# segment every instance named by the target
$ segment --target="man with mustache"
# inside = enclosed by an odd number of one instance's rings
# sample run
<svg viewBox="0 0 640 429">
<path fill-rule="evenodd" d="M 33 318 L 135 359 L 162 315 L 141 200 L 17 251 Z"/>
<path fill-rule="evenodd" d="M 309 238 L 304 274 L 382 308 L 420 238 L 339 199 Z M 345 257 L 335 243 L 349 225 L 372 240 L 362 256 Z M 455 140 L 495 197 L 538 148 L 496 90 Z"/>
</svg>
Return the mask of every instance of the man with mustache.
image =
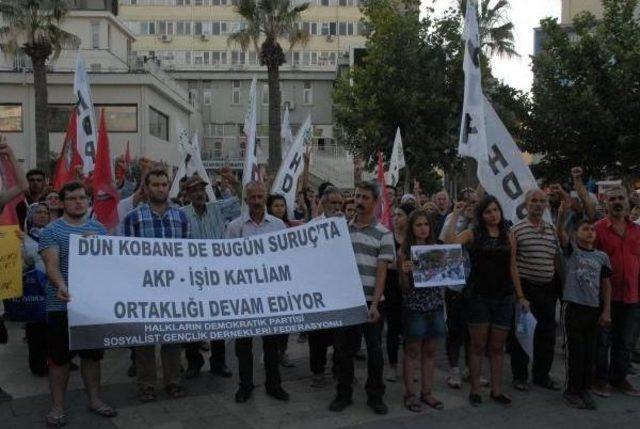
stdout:
<svg viewBox="0 0 640 429">
<path fill-rule="evenodd" d="M 549 374 L 553 362 L 556 332 L 555 316 L 558 293 L 553 281 L 556 268 L 555 262 L 559 249 L 559 243 L 554 226 L 542 219 L 549 203 L 547 195 L 540 189 L 532 189 L 525 194 L 527 217 L 515 225 L 511 229 L 516 247 L 516 261 L 522 284 L 523 295 L 518 297 L 517 305 L 525 306 L 526 302 L 530 302 L 530 309 L 537 322 L 534 337 L 534 344 L 532 372 L 533 383 L 549 390 L 560 390 L 560 382 L 551 378 Z M 512 336 L 511 347 L 511 365 L 515 389 L 522 391 L 529 390 L 528 372 L 529 357 L 516 339 Z"/>
<path fill-rule="evenodd" d="M 596 247 L 606 253 L 610 257 L 613 274 L 611 278 L 611 327 L 602 327 L 598 340 L 595 381 L 592 392 L 600 396 L 608 398 L 611 394 L 610 386 L 630 396 L 640 396 L 640 391 L 627 380 L 627 375 L 630 365 L 631 353 L 633 349 L 635 334 L 639 328 L 640 318 L 640 303 L 638 281 L 640 273 L 640 227 L 629 219 L 629 202 L 626 190 L 619 185 L 606 190 L 607 216 L 598 222 L 595 227 L 597 236 Z"/>
</svg>

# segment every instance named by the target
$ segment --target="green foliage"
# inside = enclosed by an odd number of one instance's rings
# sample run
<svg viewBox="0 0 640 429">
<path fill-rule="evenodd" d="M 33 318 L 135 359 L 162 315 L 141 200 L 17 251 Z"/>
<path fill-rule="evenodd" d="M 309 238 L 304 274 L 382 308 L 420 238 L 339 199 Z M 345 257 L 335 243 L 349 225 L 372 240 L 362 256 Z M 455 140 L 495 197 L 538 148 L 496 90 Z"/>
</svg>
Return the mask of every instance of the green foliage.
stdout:
<svg viewBox="0 0 640 429">
<path fill-rule="evenodd" d="M 597 178 L 610 176 L 626 178 L 640 174 L 640 120 L 640 25 L 633 15 L 639 0 L 603 0 L 604 18 L 598 21 L 589 13 L 578 14 L 573 23 L 577 40 L 571 40 L 566 30 L 553 19 L 543 20 L 542 28 L 546 36 L 542 51 L 533 60 L 534 77 L 532 110 L 525 139 L 527 149 L 544 156 L 535 173 L 551 180 L 567 174 L 572 165 L 582 165 L 588 174 Z"/>
<path fill-rule="evenodd" d="M 435 188 L 434 169 L 443 169 L 447 174 L 464 171 L 466 162 L 457 157 L 457 147 L 464 90 L 464 76 L 462 68 L 464 49 L 462 35 L 463 18 L 458 8 L 451 8 L 442 18 L 434 19 L 430 13 L 421 22 L 417 13 L 399 10 L 393 0 L 369 0 L 362 8 L 366 27 L 369 33 L 366 55 L 361 66 L 357 66 L 339 78 L 334 91 L 334 112 L 337 124 L 336 135 L 339 141 L 365 160 L 370 170 L 376 163 L 376 151 L 381 150 L 389 160 L 396 128 L 401 128 L 406 159 L 410 177 L 419 179 L 425 187 Z M 521 128 L 527 113 L 526 97 L 522 93 L 499 82 L 492 77 L 487 57 L 482 55 L 483 88 L 516 140 L 522 134 Z"/>
</svg>

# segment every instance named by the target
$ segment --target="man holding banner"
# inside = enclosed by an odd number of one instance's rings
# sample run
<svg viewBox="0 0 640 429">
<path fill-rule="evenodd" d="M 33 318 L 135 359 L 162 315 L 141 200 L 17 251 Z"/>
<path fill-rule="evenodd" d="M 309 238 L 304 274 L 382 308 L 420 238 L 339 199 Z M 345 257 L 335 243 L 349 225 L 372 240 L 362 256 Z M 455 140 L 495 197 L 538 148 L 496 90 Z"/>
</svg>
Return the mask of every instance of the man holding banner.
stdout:
<svg viewBox="0 0 640 429">
<path fill-rule="evenodd" d="M 266 213 L 266 189 L 262 182 L 251 181 L 244 186 L 244 197 L 248 210 L 228 225 L 225 238 L 242 238 L 286 229 L 284 222 L 276 217 Z M 285 401 L 289 400 L 289 394 L 282 388 L 279 368 L 278 335 L 273 335 L 262 336 L 266 380 L 265 385 L 267 394 L 279 400 Z M 236 338 L 235 345 L 239 368 L 240 385 L 235 397 L 236 402 L 241 403 L 247 402 L 250 397 L 254 388 L 253 379 L 253 363 L 252 344 L 253 338 Z"/>
<path fill-rule="evenodd" d="M 69 377 L 69 363 L 75 353 L 69 351 L 67 303 L 71 299 L 70 290 L 86 286 L 77 284 L 69 285 L 68 281 L 69 263 L 69 244 L 71 235 L 105 235 L 107 229 L 94 219 L 86 219 L 88 199 L 84 186 L 76 181 L 63 186 L 59 192 L 64 212 L 63 216 L 49 224 L 43 231 L 40 239 L 39 250 L 44 261 L 49 281 L 47 288 L 47 341 L 50 385 L 53 404 L 46 420 L 48 426 L 61 427 L 67 422 L 64 410 L 65 395 Z M 95 414 L 109 418 L 117 415 L 116 411 L 102 401 L 99 394 L 101 369 L 100 364 L 104 354 L 103 350 L 80 350 L 82 376 L 89 399 L 89 409 Z"/>
<path fill-rule="evenodd" d="M 368 377 L 365 387 L 368 398 L 367 404 L 377 414 L 387 414 L 388 408 L 382 400 L 385 389 L 383 378 L 384 361 L 382 348 L 383 310 L 382 303 L 388 265 L 394 260 L 394 241 L 391 232 L 376 220 L 374 213 L 381 191 L 375 182 L 363 182 L 356 187 L 355 198 L 357 214 L 348 226 L 359 272 L 369 310 L 369 323 L 347 327 L 336 330 L 335 345 L 337 357 L 337 395 L 329 407 L 330 411 L 341 412 L 352 403 L 354 372 L 354 357 L 360 347 L 363 334 L 367 345 Z"/>
<path fill-rule="evenodd" d="M 143 204 L 129 213 L 123 221 L 124 236 L 131 237 L 160 238 L 190 238 L 189 222 L 184 212 L 175 207 L 170 206 L 168 202 L 169 188 L 169 176 L 163 169 L 151 169 L 144 180 L 148 195 L 148 203 Z M 155 351 L 155 345 L 135 347 L 136 370 L 139 390 L 139 398 L 143 403 L 157 400 L 155 389 L 157 374 Z M 161 355 L 165 390 L 174 399 L 186 396 L 184 388 L 180 385 L 181 355 L 181 344 L 161 344 Z"/>
</svg>

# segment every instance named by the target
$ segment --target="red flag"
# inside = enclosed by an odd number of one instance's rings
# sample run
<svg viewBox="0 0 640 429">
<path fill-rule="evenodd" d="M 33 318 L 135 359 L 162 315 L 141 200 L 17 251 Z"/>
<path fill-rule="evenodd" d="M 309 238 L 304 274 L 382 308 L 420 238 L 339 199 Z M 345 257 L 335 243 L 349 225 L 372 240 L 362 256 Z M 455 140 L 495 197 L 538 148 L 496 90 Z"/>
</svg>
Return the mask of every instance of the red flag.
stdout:
<svg viewBox="0 0 640 429">
<path fill-rule="evenodd" d="M 76 114 L 75 109 L 71 112 L 66 133 L 62 148 L 55 168 L 53 186 L 55 190 L 59 190 L 66 183 L 76 180 L 77 171 L 79 166 L 82 166 L 82 159 L 79 154 L 77 148 L 77 137 Z"/>
<path fill-rule="evenodd" d="M 127 141 L 126 149 L 122 161 L 118 160 L 115 167 L 115 174 L 116 180 L 119 184 L 124 183 L 127 173 L 130 173 L 131 165 L 131 161 L 129 147 L 129 141 Z"/>
<path fill-rule="evenodd" d="M 386 187 L 386 183 L 384 175 L 384 165 L 382 152 L 379 150 L 378 155 L 377 180 L 380 191 L 380 197 L 378 201 L 378 206 L 376 209 L 376 213 L 379 221 L 387 228 L 391 231 L 392 229 L 391 204 L 387 197 Z"/>
<path fill-rule="evenodd" d="M 93 207 L 95 216 L 107 229 L 115 227 L 118 223 L 117 205 L 119 198 L 113 179 L 109 147 L 109 143 L 103 109 L 101 113 L 98 134 L 98 139 L 97 150 L 93 175 L 93 187 L 94 203 Z"/>
<path fill-rule="evenodd" d="M 3 156 L 0 156 L 0 191 L 7 190 L 13 187 L 18 183 L 15 169 L 11 162 Z M 21 193 L 10 201 L 5 204 L 4 208 L 0 208 L 0 225 L 18 225 L 19 221 L 16 210 L 16 205 L 24 200 L 24 194 Z"/>
</svg>

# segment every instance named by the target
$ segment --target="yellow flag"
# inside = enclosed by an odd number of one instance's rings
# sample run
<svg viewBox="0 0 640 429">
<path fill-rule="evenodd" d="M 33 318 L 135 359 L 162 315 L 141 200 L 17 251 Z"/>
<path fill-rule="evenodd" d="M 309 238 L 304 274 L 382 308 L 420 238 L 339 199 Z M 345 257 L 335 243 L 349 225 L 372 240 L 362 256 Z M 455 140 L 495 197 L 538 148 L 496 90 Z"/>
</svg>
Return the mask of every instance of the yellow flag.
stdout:
<svg viewBox="0 0 640 429">
<path fill-rule="evenodd" d="M 22 266 L 21 243 L 19 236 L 18 238 L 19 228 L 16 224 L 9 226 L 0 226 L 0 299 L 5 299 L 23 296 L 22 275 Z"/>
</svg>

